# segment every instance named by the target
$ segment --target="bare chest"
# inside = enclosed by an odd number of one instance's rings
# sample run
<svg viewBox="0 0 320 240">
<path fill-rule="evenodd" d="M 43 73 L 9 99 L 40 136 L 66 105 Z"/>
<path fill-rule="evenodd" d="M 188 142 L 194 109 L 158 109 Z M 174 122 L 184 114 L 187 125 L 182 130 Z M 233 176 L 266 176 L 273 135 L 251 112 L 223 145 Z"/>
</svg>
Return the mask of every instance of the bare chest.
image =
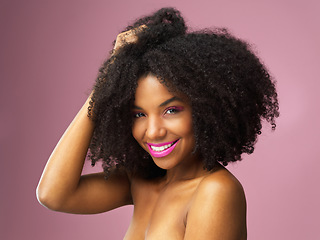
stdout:
<svg viewBox="0 0 320 240">
<path fill-rule="evenodd" d="M 162 188 L 157 185 L 141 184 L 132 187 L 132 192 L 134 203 L 134 213 L 128 230 L 125 239 L 144 239 L 148 240 L 157 239 L 183 239 L 185 230 L 188 210 L 192 201 L 192 197 L 197 184 L 194 182 L 187 182 L 189 183 L 178 184 L 168 187 Z"/>
</svg>

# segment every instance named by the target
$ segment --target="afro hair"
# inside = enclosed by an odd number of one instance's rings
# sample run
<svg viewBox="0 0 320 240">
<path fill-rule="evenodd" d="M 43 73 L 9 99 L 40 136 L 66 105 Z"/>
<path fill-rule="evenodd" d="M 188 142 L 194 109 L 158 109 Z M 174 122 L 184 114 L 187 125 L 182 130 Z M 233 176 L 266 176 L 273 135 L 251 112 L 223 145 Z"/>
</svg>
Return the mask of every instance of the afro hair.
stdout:
<svg viewBox="0 0 320 240">
<path fill-rule="evenodd" d="M 192 110 L 193 125 L 196 142 L 195 151 L 200 155 L 205 169 L 211 170 L 218 161 L 225 165 L 231 162 L 241 160 L 242 153 L 251 154 L 262 127 L 262 120 L 269 122 L 275 130 L 275 118 L 279 116 L 279 108 L 274 81 L 265 67 L 251 49 L 249 44 L 233 36 L 225 29 L 209 29 L 193 32 L 189 32 L 179 11 L 173 8 L 163 8 L 149 16 L 139 19 L 132 25 L 127 27 L 123 32 L 134 29 L 142 25 L 147 26 L 141 31 L 136 31 L 137 42 L 125 44 L 105 61 L 100 70 L 93 91 L 88 114 L 95 124 L 95 130 L 89 147 L 88 156 L 93 166 L 97 160 L 103 160 L 103 167 L 107 176 L 113 167 L 123 167 L 130 172 L 146 178 L 152 178 L 165 175 L 166 171 L 157 167 L 152 160 L 151 156 L 140 147 L 131 134 L 132 122 L 132 115 L 131 111 L 138 79 L 147 74 L 151 74 L 155 76 L 172 91 L 178 91 L 185 94 L 190 99 Z"/>
</svg>

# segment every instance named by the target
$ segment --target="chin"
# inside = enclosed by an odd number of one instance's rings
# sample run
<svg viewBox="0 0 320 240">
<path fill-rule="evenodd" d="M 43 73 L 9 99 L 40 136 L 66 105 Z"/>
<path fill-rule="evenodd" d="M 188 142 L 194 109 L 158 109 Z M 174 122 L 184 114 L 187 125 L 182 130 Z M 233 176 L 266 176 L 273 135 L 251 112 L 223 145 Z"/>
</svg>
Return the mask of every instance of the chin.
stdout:
<svg viewBox="0 0 320 240">
<path fill-rule="evenodd" d="M 160 168 L 165 170 L 169 170 L 175 167 L 176 165 L 177 167 L 177 164 L 175 160 L 171 158 L 172 159 L 168 158 L 167 159 L 161 158 L 156 158 L 152 157 L 154 163 Z"/>
</svg>

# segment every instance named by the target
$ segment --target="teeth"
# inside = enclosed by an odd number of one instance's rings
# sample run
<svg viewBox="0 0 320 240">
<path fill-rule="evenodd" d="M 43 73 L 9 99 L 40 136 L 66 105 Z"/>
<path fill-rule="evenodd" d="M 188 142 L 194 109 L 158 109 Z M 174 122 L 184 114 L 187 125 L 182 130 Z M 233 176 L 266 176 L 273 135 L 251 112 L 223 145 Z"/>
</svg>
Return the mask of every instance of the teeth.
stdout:
<svg viewBox="0 0 320 240">
<path fill-rule="evenodd" d="M 172 146 L 173 144 L 174 143 L 166 145 L 159 147 L 151 146 L 152 150 L 159 152 L 164 150 Z"/>
</svg>

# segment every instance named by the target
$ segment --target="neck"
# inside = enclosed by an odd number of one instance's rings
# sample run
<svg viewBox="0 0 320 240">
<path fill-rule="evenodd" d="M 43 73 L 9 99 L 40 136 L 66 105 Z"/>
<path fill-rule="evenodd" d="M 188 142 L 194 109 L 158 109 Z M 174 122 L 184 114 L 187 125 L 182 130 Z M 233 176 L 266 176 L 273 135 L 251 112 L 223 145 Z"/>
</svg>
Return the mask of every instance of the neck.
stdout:
<svg viewBox="0 0 320 240">
<path fill-rule="evenodd" d="M 200 177 L 205 175 L 209 172 L 203 168 L 203 164 L 202 162 L 197 155 L 196 153 L 195 155 L 186 162 L 183 163 L 178 165 L 171 169 L 167 170 L 167 173 L 165 177 L 165 181 L 167 184 L 172 183 L 177 181 L 188 180 Z"/>
</svg>

